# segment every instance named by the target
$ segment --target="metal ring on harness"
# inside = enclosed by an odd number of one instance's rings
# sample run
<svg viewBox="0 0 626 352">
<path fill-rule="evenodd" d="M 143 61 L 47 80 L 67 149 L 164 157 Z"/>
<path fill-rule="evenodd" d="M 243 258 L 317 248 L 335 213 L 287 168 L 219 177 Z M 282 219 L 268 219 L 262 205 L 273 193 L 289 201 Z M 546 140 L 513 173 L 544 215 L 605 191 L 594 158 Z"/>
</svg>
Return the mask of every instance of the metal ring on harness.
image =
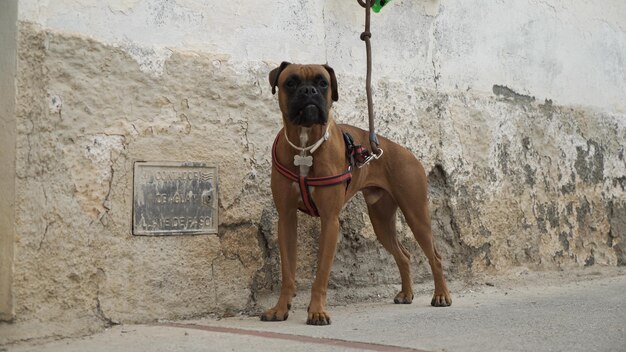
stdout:
<svg viewBox="0 0 626 352">
<path fill-rule="evenodd" d="M 373 152 L 366 158 L 364 162 L 359 165 L 358 164 L 358 168 L 361 168 L 365 166 L 371 161 L 377 159 L 378 159 L 382 156 L 384 152 L 382 148 L 378 148 L 379 152 L 377 155 L 375 152 Z"/>
</svg>

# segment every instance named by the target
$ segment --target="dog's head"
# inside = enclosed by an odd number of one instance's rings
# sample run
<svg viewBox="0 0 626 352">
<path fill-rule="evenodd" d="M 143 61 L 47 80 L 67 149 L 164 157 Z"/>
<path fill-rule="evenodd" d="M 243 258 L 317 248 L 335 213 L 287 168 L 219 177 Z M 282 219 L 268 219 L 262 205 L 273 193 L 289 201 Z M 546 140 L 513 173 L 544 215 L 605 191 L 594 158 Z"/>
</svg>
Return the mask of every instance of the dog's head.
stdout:
<svg viewBox="0 0 626 352">
<path fill-rule="evenodd" d="M 302 65 L 283 62 L 280 66 L 272 70 L 269 75 L 269 81 L 274 95 L 277 87 L 279 92 L 279 105 L 285 119 L 292 124 L 308 127 L 317 124 L 323 125 L 327 123 L 332 102 L 338 100 L 337 81 L 333 69 L 327 65 Z"/>
</svg>

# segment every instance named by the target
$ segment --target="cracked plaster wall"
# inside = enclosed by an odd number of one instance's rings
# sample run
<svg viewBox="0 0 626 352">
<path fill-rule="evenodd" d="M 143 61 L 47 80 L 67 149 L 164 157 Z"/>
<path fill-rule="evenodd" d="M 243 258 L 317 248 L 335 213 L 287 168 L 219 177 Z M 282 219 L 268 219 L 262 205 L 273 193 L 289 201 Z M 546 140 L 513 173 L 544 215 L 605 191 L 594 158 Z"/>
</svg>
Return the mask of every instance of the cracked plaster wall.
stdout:
<svg viewBox="0 0 626 352">
<path fill-rule="evenodd" d="M 16 89 L 15 84 L 16 64 L 17 26 L 17 0 L 0 2 L 0 47 L 5 49 L 0 53 L 0 122 L 2 126 L 0 130 L 0 260 L 0 321 L 11 320 L 13 316 L 12 297 L 11 287 L 12 283 L 12 277 L 15 222 L 15 155 L 16 133 L 15 110 L 15 99 Z"/>
<path fill-rule="evenodd" d="M 14 324 L 1 326 L 3 341 L 86 333 L 119 322 L 141 322 L 261 310 L 260 299 L 278 293 L 279 271 L 274 210 L 269 192 L 270 146 L 280 124 L 278 108 L 267 83 L 267 73 L 281 60 L 327 62 L 338 71 L 340 100 L 334 108 L 337 120 L 366 127 L 363 85 L 363 45 L 358 39 L 363 13 L 346 3 L 331 1 L 277 1 L 275 9 L 234 1 L 215 9 L 201 1 L 112 2 L 48 0 L 38 1 L 20 1 L 17 92 L 16 237 L 13 293 L 16 318 Z M 626 264 L 626 161 L 624 155 L 626 132 L 623 97 L 626 38 L 623 29 L 623 4 L 613 0 L 606 12 L 583 12 L 587 2 L 525 1 L 508 12 L 506 3 L 476 6 L 456 1 L 397 1 L 374 20 L 375 97 L 379 133 L 409 147 L 421 159 L 429 175 L 434 232 L 449 276 L 460 280 L 480 272 L 496 273 L 516 265 L 545 270 L 578 266 Z M 218 236 L 134 237 L 130 234 L 132 203 L 132 167 L 135 160 L 206 161 L 220 166 L 220 230 Z M 330 284 L 334 289 L 363 288 L 350 294 L 365 298 L 378 286 L 388 293 L 400 279 L 392 259 L 376 241 L 360 195 L 343 209 L 342 236 Z M 309 286 L 315 271 L 316 222 L 301 215 L 298 278 L 300 288 Z M 413 255 L 413 276 L 416 281 L 431 280 L 424 258 L 400 216 L 397 234 Z M 578 57 L 570 57 L 572 28 L 588 34 Z M 556 18 L 558 25 L 548 33 L 535 25 Z M 489 9 L 517 20 L 496 19 Z M 601 62 L 587 72 L 580 69 L 596 61 Z"/>
</svg>

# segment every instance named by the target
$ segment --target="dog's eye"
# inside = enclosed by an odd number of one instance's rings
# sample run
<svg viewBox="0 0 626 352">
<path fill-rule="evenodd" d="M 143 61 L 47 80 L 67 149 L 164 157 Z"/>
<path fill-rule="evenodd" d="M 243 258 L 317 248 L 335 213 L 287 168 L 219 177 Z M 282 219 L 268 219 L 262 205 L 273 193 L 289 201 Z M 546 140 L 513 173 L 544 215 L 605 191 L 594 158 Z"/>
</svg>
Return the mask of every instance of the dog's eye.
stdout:
<svg viewBox="0 0 626 352">
<path fill-rule="evenodd" d="M 295 80 L 289 80 L 285 83 L 285 87 L 291 89 L 295 88 L 297 84 Z"/>
<path fill-rule="evenodd" d="M 321 88 L 327 88 L 328 86 L 328 82 L 325 80 L 320 80 L 318 84 Z"/>
</svg>

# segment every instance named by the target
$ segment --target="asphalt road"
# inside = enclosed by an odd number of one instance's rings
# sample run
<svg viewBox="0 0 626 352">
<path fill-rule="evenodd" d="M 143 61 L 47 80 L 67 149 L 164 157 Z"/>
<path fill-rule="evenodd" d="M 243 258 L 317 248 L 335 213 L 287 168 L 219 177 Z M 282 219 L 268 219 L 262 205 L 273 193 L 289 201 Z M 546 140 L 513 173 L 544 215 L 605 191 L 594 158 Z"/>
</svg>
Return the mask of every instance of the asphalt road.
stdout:
<svg viewBox="0 0 626 352">
<path fill-rule="evenodd" d="M 305 325 L 306 311 L 302 306 L 291 313 L 288 321 L 271 323 L 259 321 L 257 317 L 237 317 L 218 320 L 212 319 L 144 325 L 121 325 L 89 337 L 56 341 L 40 345 L 25 344 L 3 347 L 9 351 L 70 351 L 265 351 L 434 351 L 626 351 L 626 269 L 607 275 L 600 271 L 582 274 L 562 275 L 560 279 L 535 277 L 532 283 L 524 283 L 523 278 L 513 283 L 503 279 L 477 283 L 473 286 L 457 289 L 452 306 L 447 308 L 434 308 L 429 305 L 430 299 L 427 295 L 417 296 L 412 305 L 394 305 L 389 298 L 386 302 L 332 307 L 332 326 L 321 327 Z"/>
</svg>

